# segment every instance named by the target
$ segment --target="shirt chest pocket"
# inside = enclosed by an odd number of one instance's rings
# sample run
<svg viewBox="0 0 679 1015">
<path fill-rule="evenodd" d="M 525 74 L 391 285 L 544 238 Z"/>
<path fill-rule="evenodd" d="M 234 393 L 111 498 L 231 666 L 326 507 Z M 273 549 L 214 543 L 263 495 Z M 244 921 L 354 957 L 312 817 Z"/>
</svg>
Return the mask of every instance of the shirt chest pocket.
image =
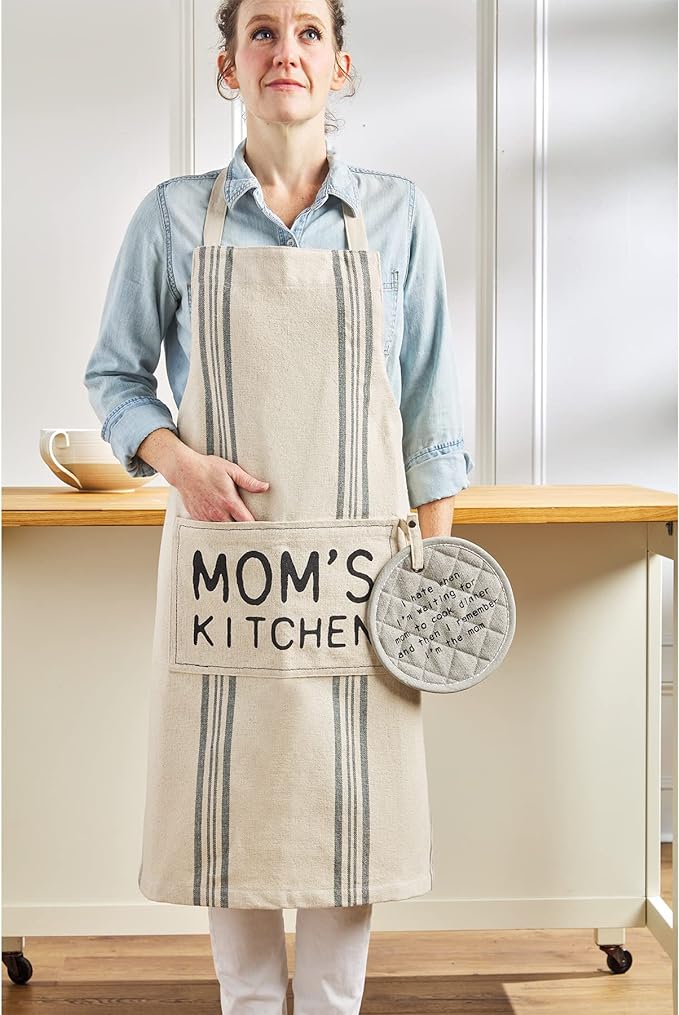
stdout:
<svg viewBox="0 0 679 1015">
<path fill-rule="evenodd" d="M 395 269 L 387 272 L 382 281 L 384 335 L 384 351 L 385 357 L 390 352 L 394 339 L 398 312 L 399 290 L 399 271 Z"/>
</svg>

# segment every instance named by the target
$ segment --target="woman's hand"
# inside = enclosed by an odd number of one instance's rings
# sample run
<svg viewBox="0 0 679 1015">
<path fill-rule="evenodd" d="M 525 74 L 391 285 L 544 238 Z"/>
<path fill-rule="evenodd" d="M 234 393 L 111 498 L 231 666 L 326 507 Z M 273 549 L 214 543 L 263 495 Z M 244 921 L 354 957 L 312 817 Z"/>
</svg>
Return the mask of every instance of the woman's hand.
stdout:
<svg viewBox="0 0 679 1015">
<path fill-rule="evenodd" d="M 269 483 L 250 475 L 240 466 L 217 455 L 203 455 L 182 442 L 175 433 L 168 428 L 160 428 L 150 433 L 139 446 L 137 454 L 161 474 L 169 484 L 177 489 L 190 516 L 197 520 L 222 521 L 256 521 L 238 493 L 239 486 L 253 493 L 263 492 L 269 489 Z"/>
<path fill-rule="evenodd" d="M 173 484 L 180 494 L 184 505 L 191 517 L 198 520 L 221 521 L 252 521 L 256 520 L 239 495 L 238 487 L 242 487 L 252 493 L 264 492 L 269 489 L 269 484 L 249 474 L 239 465 L 216 455 L 204 455 L 192 450 L 190 456 L 183 456 L 175 471 Z"/>
</svg>

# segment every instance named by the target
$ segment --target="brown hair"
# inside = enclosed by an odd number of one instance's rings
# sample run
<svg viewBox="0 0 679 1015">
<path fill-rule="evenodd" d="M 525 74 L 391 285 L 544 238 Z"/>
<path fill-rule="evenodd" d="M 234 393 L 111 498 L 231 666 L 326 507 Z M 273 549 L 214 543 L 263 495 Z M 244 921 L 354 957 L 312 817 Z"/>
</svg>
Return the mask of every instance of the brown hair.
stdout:
<svg viewBox="0 0 679 1015">
<path fill-rule="evenodd" d="M 216 21 L 222 37 L 221 49 L 228 55 L 227 67 L 231 68 L 235 62 L 235 54 L 237 38 L 237 17 L 242 0 L 222 0 L 216 15 Z M 331 18 L 335 49 L 335 53 L 344 50 L 344 35 L 345 17 L 343 0 L 326 0 Z M 325 135 L 338 130 L 338 122 L 333 113 L 329 112 L 326 107 L 325 120 Z M 216 83 L 218 93 L 230 102 L 237 95 L 228 95 L 223 93 L 220 86 L 224 80 L 218 68 Z M 352 65 L 349 75 L 345 75 L 351 86 L 348 96 L 355 94 L 355 88 L 356 74 Z"/>
</svg>

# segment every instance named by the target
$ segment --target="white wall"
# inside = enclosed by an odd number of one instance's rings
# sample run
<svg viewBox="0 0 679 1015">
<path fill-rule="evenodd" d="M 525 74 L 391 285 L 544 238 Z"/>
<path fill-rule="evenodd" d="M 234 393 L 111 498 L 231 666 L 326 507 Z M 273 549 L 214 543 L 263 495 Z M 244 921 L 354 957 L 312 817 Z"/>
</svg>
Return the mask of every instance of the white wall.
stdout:
<svg viewBox="0 0 679 1015">
<path fill-rule="evenodd" d="M 488 463 L 490 482 L 629 483 L 676 491 L 676 5 L 666 0 L 600 0 L 526 4 L 523 0 L 501 0 L 498 29 L 498 219 L 497 313 L 498 393 L 496 411 L 497 457 Z"/>
<path fill-rule="evenodd" d="M 676 143 L 676 5 L 665 0 L 639 3 L 634 0 L 601 0 L 596 4 L 573 0 L 550 6 L 547 49 L 549 70 L 545 248 L 546 450 L 546 472 L 550 482 L 624 482 L 676 490 Z"/>
<path fill-rule="evenodd" d="M 63 486 L 39 457 L 39 432 L 41 427 L 96 427 L 100 424 L 89 403 L 82 377 L 98 328 L 112 264 L 135 206 L 157 182 L 178 172 L 182 160 L 180 70 L 181 66 L 180 3 L 175 0 L 118 0 L 114 6 L 86 0 L 7 0 L 3 4 L 3 473 L 3 485 Z M 170 389 L 160 371 L 159 396 L 172 405 Z"/>
<path fill-rule="evenodd" d="M 677 491 L 677 321 L 676 312 L 677 12 L 674 0 L 533 0 L 499 0 L 496 20 L 493 3 L 479 3 L 479 77 L 484 97 L 479 119 L 479 230 L 486 270 L 478 279 L 476 454 L 482 469 L 475 482 L 631 484 Z M 671 839 L 672 563 L 663 560 L 663 836 Z M 485 91 L 495 94 L 496 121 Z"/>
</svg>

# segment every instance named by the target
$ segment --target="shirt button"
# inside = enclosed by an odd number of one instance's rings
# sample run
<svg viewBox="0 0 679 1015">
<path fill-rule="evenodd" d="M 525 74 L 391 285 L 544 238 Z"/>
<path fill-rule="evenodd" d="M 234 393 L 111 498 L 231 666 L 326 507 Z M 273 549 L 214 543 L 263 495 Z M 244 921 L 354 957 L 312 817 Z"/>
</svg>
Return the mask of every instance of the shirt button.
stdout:
<svg viewBox="0 0 679 1015">
<path fill-rule="evenodd" d="M 287 245 L 290 246 L 295 246 L 295 240 L 292 238 L 291 238 L 287 240 Z"/>
</svg>

